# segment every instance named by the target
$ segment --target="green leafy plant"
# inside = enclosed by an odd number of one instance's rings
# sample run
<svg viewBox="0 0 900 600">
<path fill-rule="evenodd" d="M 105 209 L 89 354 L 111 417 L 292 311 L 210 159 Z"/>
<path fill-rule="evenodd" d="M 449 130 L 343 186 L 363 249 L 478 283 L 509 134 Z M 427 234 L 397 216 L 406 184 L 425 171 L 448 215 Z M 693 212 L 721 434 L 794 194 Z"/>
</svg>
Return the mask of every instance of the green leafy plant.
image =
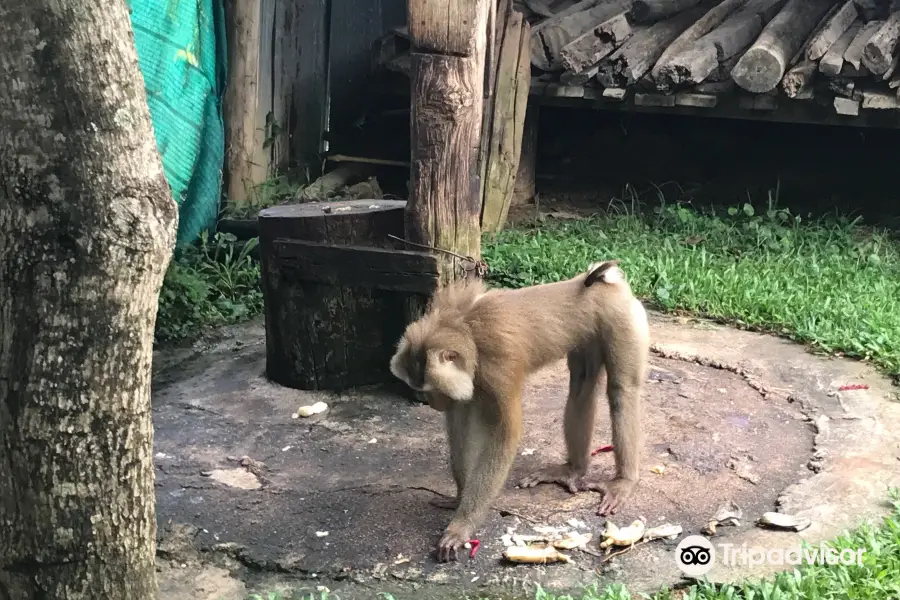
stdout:
<svg viewBox="0 0 900 600">
<path fill-rule="evenodd" d="M 255 219 L 260 210 L 277 205 L 295 202 L 300 192 L 306 184 L 296 182 L 286 175 L 275 175 L 254 186 L 249 190 L 246 203 L 237 203 L 230 200 L 226 201 L 222 211 L 222 216 L 226 218 L 239 219 Z M 309 181 L 309 175 L 307 171 L 305 181 Z"/>
<path fill-rule="evenodd" d="M 747 328 L 771 332 L 807 343 L 822 352 L 839 353 L 873 362 L 897 377 L 900 368 L 900 246 L 887 232 L 864 228 L 858 220 L 836 217 L 809 222 L 771 203 L 764 211 L 757 211 L 748 203 L 719 215 L 682 205 L 663 205 L 648 215 L 631 213 L 552 223 L 506 230 L 494 239 L 485 239 L 483 255 L 491 267 L 491 279 L 501 286 L 516 287 L 571 277 L 593 261 L 608 258 L 619 258 L 636 293 L 651 305 L 662 310 L 690 312 Z"/>
<path fill-rule="evenodd" d="M 259 285 L 260 265 L 251 254 L 258 244 L 258 239 L 254 238 L 240 245 L 234 235 L 217 233 L 211 238 L 204 231 L 197 245 L 184 248 L 170 263 L 160 293 L 156 332 L 157 341 L 174 341 L 193 338 L 209 328 L 244 321 L 260 313 L 263 307 L 262 293 Z"/>
</svg>

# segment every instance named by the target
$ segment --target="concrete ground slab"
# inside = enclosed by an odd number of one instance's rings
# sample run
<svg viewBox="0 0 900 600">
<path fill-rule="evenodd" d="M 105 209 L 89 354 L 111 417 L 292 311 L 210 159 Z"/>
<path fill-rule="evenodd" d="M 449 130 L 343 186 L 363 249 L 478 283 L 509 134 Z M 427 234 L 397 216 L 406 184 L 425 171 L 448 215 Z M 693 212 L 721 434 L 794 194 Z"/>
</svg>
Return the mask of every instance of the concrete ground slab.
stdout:
<svg viewBox="0 0 900 600">
<path fill-rule="evenodd" d="M 173 600 L 190 587 L 229 590 L 327 587 L 344 599 L 369 598 L 384 590 L 399 598 L 459 598 L 463 590 L 473 598 L 491 593 L 515 597 L 534 582 L 556 591 L 621 581 L 635 593 L 681 582 L 673 551 L 678 540 L 652 542 L 608 561 L 573 550 L 574 565 L 514 566 L 503 564 L 501 536 L 511 527 L 527 535 L 535 524 L 559 526 L 574 518 L 585 522 L 598 540 L 605 520 L 594 513 L 600 497 L 590 493 L 572 495 L 551 484 L 521 491 L 514 482 L 538 466 L 563 460 L 562 415 L 568 378 L 563 362 L 532 376 L 525 394 L 525 436 L 510 479 L 478 537 L 482 543 L 476 559 L 438 566 L 430 552 L 452 513 L 432 506 L 430 500 L 453 494 L 441 414 L 382 390 L 359 390 L 342 396 L 286 389 L 265 380 L 265 341 L 260 321 L 227 330 L 204 351 L 164 350 L 156 353 L 153 408 L 156 437 L 157 495 L 163 582 Z M 699 532 L 721 503 L 735 501 L 745 515 L 739 526 L 721 528 L 714 542 L 781 547 L 823 541 L 886 512 L 887 487 L 900 485 L 900 407 L 890 382 L 864 363 L 814 356 L 790 342 L 696 320 L 652 315 L 654 351 L 645 401 L 646 441 L 642 481 L 633 499 L 612 519 L 620 527 L 641 516 L 650 524 L 680 523 L 686 535 Z M 810 518 L 813 525 L 801 533 L 771 532 L 752 525 L 758 515 L 775 509 Z M 708 577 L 722 582 L 769 573 L 771 569 L 716 564 Z M 298 407 L 321 400 L 329 403 L 329 411 L 306 419 L 291 419 Z M 598 446 L 610 442 L 608 415 L 600 411 L 593 439 Z M 614 466 L 610 452 L 594 458 L 598 475 L 609 476 Z M 841 385 L 864 382 L 867 390 L 835 392 Z"/>
</svg>

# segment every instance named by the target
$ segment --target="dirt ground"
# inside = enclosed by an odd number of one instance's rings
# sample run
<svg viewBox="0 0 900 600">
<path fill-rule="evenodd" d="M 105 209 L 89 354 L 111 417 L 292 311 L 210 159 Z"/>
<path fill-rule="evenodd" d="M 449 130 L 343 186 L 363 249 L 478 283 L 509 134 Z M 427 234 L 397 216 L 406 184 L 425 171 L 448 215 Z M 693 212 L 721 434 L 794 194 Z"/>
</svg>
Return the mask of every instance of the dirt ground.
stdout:
<svg viewBox="0 0 900 600">
<path fill-rule="evenodd" d="M 162 597 L 168 599 L 236 599 L 265 590 L 315 591 L 323 586 L 349 600 L 390 592 L 397 598 L 528 597 L 532 584 L 559 591 L 622 581 L 635 593 L 683 582 L 672 551 L 680 540 L 651 542 L 610 560 L 573 550 L 573 564 L 510 566 L 501 559 L 503 533 L 530 534 L 535 525 L 565 526 L 573 518 L 594 535 L 593 550 L 605 520 L 594 513 L 600 496 L 590 493 L 572 495 L 555 485 L 516 489 L 518 478 L 545 464 L 563 461 L 562 412 L 569 377 L 562 362 L 532 377 L 525 395 L 525 435 L 513 472 L 487 523 L 480 529 L 477 557 L 439 566 L 430 552 L 452 513 L 432 506 L 430 500 L 453 494 L 441 415 L 384 390 L 369 389 L 339 396 L 281 388 L 265 380 L 265 340 L 261 321 L 230 329 L 204 347 L 156 353 L 153 404 Z M 647 388 L 643 479 L 633 499 L 612 520 L 621 527 L 640 517 L 649 525 L 677 523 L 686 535 L 698 533 L 719 506 L 733 500 L 744 512 L 739 526 L 719 529 L 722 540 L 771 546 L 829 539 L 844 529 L 884 513 L 887 485 L 900 485 L 900 409 L 889 382 L 861 363 L 815 357 L 789 342 L 697 321 L 652 315 L 654 350 Z M 776 509 L 812 519 L 813 525 L 801 533 L 770 532 L 753 526 L 760 513 Z M 717 581 L 764 573 L 761 568 L 717 567 L 708 576 Z M 329 404 L 328 412 L 307 418 L 292 418 L 298 407 L 321 400 Z M 598 416 L 593 443 L 599 446 L 611 442 L 606 411 Z M 610 476 L 614 465 L 611 452 L 594 458 L 598 476 Z M 835 393 L 840 384 L 867 383 L 870 389 Z"/>
</svg>

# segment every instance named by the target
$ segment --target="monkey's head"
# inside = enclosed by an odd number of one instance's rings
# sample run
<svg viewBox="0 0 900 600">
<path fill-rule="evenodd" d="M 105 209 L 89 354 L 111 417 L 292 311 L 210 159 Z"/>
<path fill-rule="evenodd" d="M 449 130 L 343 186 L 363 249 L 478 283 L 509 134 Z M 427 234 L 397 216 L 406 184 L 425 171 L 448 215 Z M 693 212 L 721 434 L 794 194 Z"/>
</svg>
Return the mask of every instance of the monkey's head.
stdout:
<svg viewBox="0 0 900 600">
<path fill-rule="evenodd" d="M 390 369 L 393 375 L 418 392 L 439 392 L 454 401 L 465 402 L 472 400 L 474 393 L 474 379 L 477 362 L 477 349 L 468 328 L 461 315 L 449 315 L 437 310 L 410 324 L 398 343 L 397 350 L 390 362 Z"/>
</svg>

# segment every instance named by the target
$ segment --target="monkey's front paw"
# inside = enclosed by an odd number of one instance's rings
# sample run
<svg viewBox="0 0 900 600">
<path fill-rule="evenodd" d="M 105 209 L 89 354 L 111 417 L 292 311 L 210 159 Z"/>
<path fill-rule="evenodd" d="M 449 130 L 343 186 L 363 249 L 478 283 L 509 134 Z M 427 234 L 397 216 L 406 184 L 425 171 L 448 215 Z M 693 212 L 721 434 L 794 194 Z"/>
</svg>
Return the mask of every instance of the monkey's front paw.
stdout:
<svg viewBox="0 0 900 600">
<path fill-rule="evenodd" d="M 444 532 L 439 542 L 436 551 L 438 562 L 448 562 L 452 560 L 458 560 L 458 550 L 473 537 L 473 529 L 467 525 L 455 523 L 451 522 Z"/>
<path fill-rule="evenodd" d="M 519 487 L 524 488 L 534 487 L 541 483 L 555 483 L 560 485 L 566 489 L 571 493 L 576 493 L 582 489 L 582 484 L 583 474 L 575 472 L 568 464 L 545 467 L 535 472 L 520 480 Z"/>
<path fill-rule="evenodd" d="M 600 505 L 597 510 L 597 515 L 602 516 L 614 515 L 630 496 L 635 488 L 636 482 L 632 480 L 622 479 L 617 479 L 606 482 L 595 482 L 585 483 L 583 489 L 587 489 L 603 493 L 603 498 Z"/>
</svg>

